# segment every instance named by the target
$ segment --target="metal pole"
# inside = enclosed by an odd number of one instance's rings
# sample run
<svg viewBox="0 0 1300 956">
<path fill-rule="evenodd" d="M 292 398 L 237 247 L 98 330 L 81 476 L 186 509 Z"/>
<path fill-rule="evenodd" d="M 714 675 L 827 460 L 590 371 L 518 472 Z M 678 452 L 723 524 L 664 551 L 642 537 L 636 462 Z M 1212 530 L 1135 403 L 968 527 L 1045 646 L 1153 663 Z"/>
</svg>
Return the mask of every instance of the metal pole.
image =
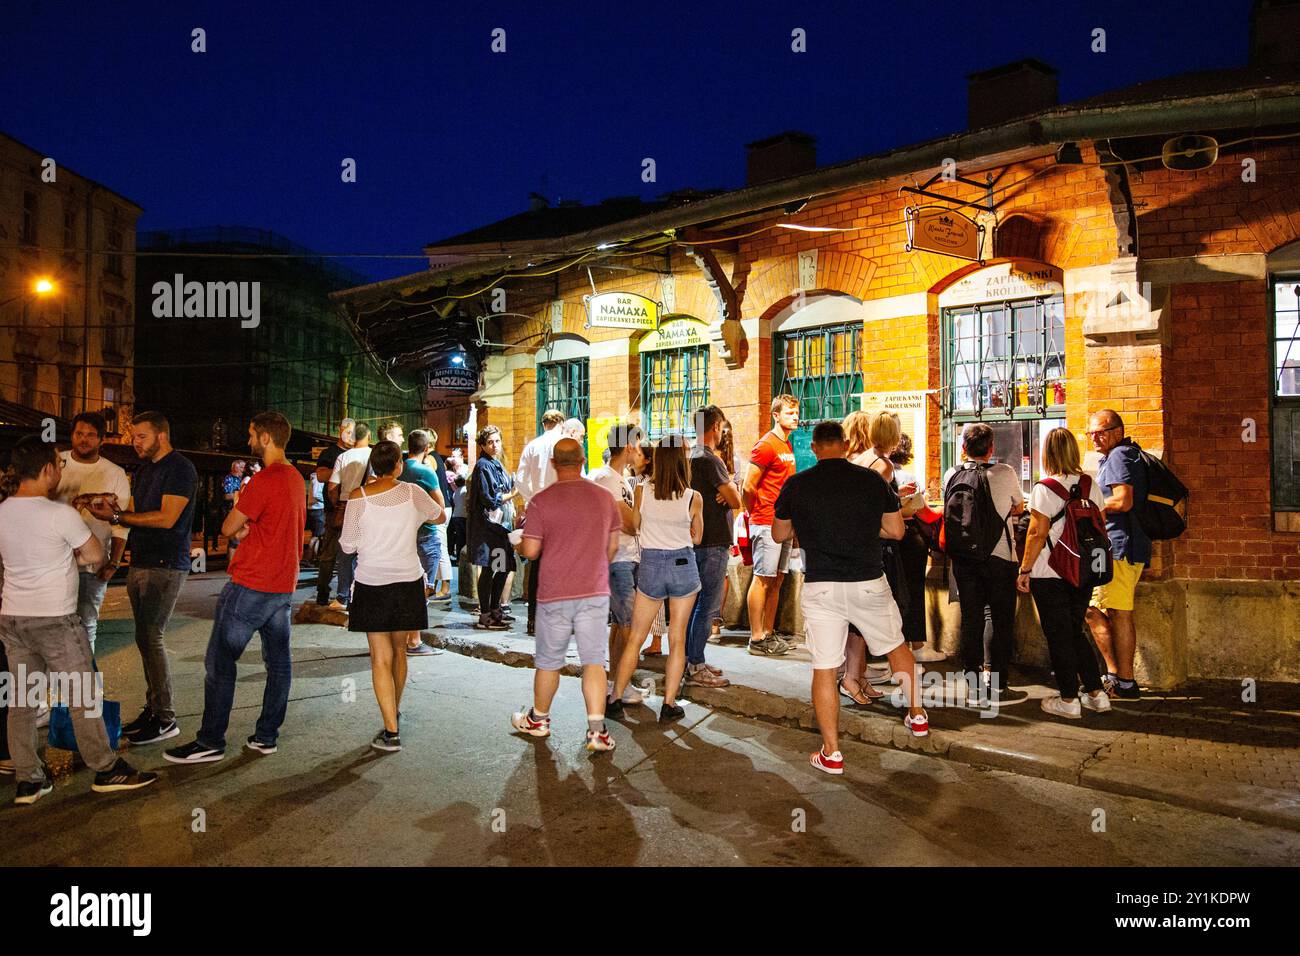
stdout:
<svg viewBox="0 0 1300 956">
<path fill-rule="evenodd" d="M 89 343 L 91 304 L 93 229 L 93 194 L 96 186 L 90 183 L 87 190 L 86 211 L 86 228 L 85 265 L 83 291 L 83 390 L 81 411 L 90 411 L 89 400 L 90 378 Z"/>
</svg>

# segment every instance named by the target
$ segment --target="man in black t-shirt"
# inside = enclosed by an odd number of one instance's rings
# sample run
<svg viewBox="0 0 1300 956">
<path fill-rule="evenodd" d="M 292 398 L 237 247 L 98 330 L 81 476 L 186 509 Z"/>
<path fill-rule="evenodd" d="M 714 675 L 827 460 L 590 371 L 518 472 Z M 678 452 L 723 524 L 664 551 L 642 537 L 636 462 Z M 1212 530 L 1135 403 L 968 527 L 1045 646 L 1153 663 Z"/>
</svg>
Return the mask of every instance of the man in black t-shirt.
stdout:
<svg viewBox="0 0 1300 956">
<path fill-rule="evenodd" d="M 342 508 L 336 508 L 326 493 L 325 498 L 325 531 L 320 543 L 318 558 L 317 605 L 325 606 L 330 604 L 331 579 L 334 573 L 338 552 L 338 540 L 342 523 Z M 354 445 L 354 419 L 344 418 L 340 424 L 337 443 L 322 450 L 316 462 L 317 478 L 323 486 L 328 484 L 338 457 Z"/>
<path fill-rule="evenodd" d="M 146 703 L 139 716 L 121 729 L 132 746 L 151 744 L 178 735 L 169 663 L 164 642 L 165 631 L 190 567 L 194 509 L 199 477 L 193 464 L 171 447 L 169 421 L 158 412 L 142 412 L 132 419 L 133 448 L 143 461 L 133 476 L 130 505 L 100 497 L 88 506 L 93 516 L 129 528 L 128 543 L 130 562 L 126 586 L 135 621 L 135 635 L 146 679 Z"/>
<path fill-rule="evenodd" d="M 696 412 L 695 423 L 698 440 L 690 455 L 691 487 L 699 493 L 703 501 L 703 535 L 694 552 L 701 585 L 687 629 L 687 683 L 711 687 L 726 687 L 730 681 L 705 662 L 705 647 L 721 605 L 732 542 L 732 509 L 742 508 L 739 492 L 716 449 L 727 421 L 721 409 L 715 405 L 706 405 Z"/>
<path fill-rule="evenodd" d="M 897 496 L 878 473 L 849 463 L 842 425 L 834 421 L 822 421 L 813 430 L 812 449 L 819 463 L 787 480 L 774 505 L 773 539 L 780 543 L 797 536 L 805 557 L 805 574 L 800 603 L 813 667 L 812 697 L 824 747 L 810 756 L 811 765 L 829 774 L 843 774 L 843 758 L 838 748 L 839 692 L 835 675 L 844 662 L 849 624 L 862 633 L 871 654 L 886 655 L 910 709 L 903 723 L 914 736 L 928 735 L 928 717 L 920 705 L 915 662 L 910 648 L 903 640 L 901 616 L 884 575 L 880 539 L 900 540 L 905 533 Z"/>
</svg>

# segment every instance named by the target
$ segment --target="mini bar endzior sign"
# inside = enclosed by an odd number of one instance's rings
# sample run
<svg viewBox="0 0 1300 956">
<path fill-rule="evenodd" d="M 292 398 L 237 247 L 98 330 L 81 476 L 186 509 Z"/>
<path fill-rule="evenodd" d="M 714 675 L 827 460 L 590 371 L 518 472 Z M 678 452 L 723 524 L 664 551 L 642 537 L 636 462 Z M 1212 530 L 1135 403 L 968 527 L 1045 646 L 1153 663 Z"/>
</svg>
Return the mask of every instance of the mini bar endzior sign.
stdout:
<svg viewBox="0 0 1300 956">
<path fill-rule="evenodd" d="M 584 305 L 587 315 L 586 327 L 596 327 L 638 330 L 654 330 L 658 324 L 659 306 L 655 301 L 639 294 L 624 292 L 608 292 L 584 297 Z"/>
</svg>

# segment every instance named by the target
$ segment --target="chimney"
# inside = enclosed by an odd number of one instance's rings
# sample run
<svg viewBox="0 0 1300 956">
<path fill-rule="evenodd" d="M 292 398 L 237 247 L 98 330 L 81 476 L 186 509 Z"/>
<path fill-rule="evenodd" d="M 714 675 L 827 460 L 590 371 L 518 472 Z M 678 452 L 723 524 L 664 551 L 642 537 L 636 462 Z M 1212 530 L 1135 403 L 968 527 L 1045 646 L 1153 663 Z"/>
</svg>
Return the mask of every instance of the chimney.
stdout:
<svg viewBox="0 0 1300 956">
<path fill-rule="evenodd" d="M 546 197 L 536 192 L 529 193 L 529 205 L 530 211 L 535 212 L 543 210 L 548 208 L 550 204 Z"/>
<path fill-rule="evenodd" d="M 1273 68 L 1300 64 L 1300 50 L 1296 43 L 1296 35 L 1300 27 L 1300 0 L 1255 0 L 1251 13 L 1250 24 L 1250 66 L 1260 68 Z"/>
<path fill-rule="evenodd" d="M 746 144 L 747 156 L 747 186 L 788 177 L 811 171 L 816 168 L 815 137 L 799 131 L 786 131 L 761 140 Z"/>
<path fill-rule="evenodd" d="M 1058 105 L 1057 71 L 1049 65 L 1037 59 L 1028 58 L 1019 61 L 968 75 L 968 128 L 972 130 L 1001 124 L 1010 120 L 1049 109 Z"/>
</svg>

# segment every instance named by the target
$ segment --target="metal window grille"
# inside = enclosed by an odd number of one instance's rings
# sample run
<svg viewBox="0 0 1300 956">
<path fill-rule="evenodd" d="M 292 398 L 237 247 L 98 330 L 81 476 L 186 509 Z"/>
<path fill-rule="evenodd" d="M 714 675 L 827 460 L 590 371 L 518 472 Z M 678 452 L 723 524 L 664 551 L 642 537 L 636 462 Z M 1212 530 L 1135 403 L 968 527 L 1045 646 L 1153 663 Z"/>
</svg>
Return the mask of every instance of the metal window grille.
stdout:
<svg viewBox="0 0 1300 956">
<path fill-rule="evenodd" d="M 667 433 L 676 431 L 688 436 L 695 436 L 693 411 L 709 402 L 708 366 L 709 350 L 704 345 L 676 349 L 666 349 L 642 354 L 640 400 L 642 411 L 642 423 L 650 440 L 655 440 Z"/>
<path fill-rule="evenodd" d="M 537 368 L 537 394 L 536 427 L 539 434 L 541 430 L 541 418 L 545 411 L 552 408 L 557 409 L 570 418 L 576 418 L 586 422 L 590 410 L 589 360 L 585 358 L 540 364 Z"/>
<path fill-rule="evenodd" d="M 1273 318 L 1271 328 L 1273 356 L 1271 429 L 1273 505 L 1277 511 L 1300 511 L 1300 276 L 1275 277 L 1271 284 Z"/>
<path fill-rule="evenodd" d="M 800 419 L 807 429 L 820 420 L 841 419 L 851 411 L 853 396 L 864 390 L 861 366 L 861 342 L 862 328 L 859 323 L 838 326 L 802 329 L 779 334 L 774 338 L 773 395 L 790 394 L 800 401 Z"/>
</svg>

